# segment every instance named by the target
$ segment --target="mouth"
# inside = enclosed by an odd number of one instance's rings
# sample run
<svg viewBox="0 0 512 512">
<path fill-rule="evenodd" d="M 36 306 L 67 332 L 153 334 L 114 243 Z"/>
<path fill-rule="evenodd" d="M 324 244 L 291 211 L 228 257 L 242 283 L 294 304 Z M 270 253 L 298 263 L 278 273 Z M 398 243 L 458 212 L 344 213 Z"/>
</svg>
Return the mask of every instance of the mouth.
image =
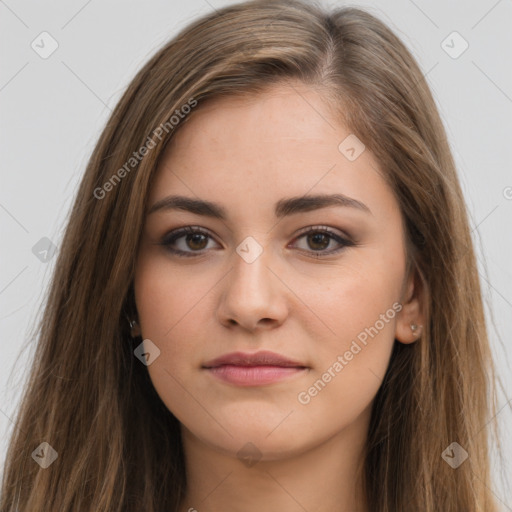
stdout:
<svg viewBox="0 0 512 512">
<path fill-rule="evenodd" d="M 209 372 L 215 378 L 225 382 L 239 386 L 259 386 L 279 382 L 288 378 L 302 374 L 308 371 L 309 367 L 302 363 L 290 359 L 275 353 L 266 351 L 262 351 L 254 354 L 235 352 L 221 356 L 204 364 L 202 368 Z"/>
</svg>

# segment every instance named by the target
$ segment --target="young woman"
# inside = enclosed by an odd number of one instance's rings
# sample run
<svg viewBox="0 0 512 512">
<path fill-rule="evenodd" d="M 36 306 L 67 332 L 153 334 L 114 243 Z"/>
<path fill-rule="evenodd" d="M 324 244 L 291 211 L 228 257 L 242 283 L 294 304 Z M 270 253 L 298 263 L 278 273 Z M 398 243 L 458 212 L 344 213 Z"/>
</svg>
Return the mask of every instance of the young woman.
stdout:
<svg viewBox="0 0 512 512">
<path fill-rule="evenodd" d="M 398 38 L 380 20 L 356 8 L 343 8 L 328 12 L 305 1 L 249 1 L 219 10 L 192 23 L 162 49 L 137 74 L 111 116 L 85 171 L 59 254 L 29 381 L 13 432 L 4 472 L 0 511 L 205 512 L 229 511 L 494 512 L 488 455 L 488 419 L 494 408 L 493 374 L 476 264 L 465 206 L 445 132 L 428 87 L 416 62 Z"/>
</svg>

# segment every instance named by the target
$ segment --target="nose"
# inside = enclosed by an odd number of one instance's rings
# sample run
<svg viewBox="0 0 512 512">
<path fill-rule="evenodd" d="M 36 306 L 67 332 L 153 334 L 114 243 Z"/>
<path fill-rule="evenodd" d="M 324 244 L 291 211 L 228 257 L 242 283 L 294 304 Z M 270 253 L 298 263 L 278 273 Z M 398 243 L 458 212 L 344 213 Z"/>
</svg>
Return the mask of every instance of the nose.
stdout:
<svg viewBox="0 0 512 512">
<path fill-rule="evenodd" d="M 287 289 L 277 269 L 273 269 L 272 259 L 269 249 L 265 249 L 254 261 L 247 260 L 234 251 L 232 257 L 232 267 L 224 281 L 224 286 L 218 303 L 217 316 L 220 322 L 227 327 L 239 326 L 250 331 L 275 328 L 283 323 L 288 313 Z"/>
</svg>

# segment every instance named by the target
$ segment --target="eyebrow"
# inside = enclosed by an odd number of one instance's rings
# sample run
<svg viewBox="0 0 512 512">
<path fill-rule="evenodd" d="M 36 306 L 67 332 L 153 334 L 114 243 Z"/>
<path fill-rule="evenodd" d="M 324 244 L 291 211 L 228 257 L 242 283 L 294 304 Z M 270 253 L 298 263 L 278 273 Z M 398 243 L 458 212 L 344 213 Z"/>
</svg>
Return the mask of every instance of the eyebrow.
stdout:
<svg viewBox="0 0 512 512">
<path fill-rule="evenodd" d="M 371 210 L 363 203 L 355 199 L 342 194 L 320 194 L 316 195 L 300 196 L 281 199 L 275 204 L 275 217 L 280 218 L 296 214 L 333 206 L 354 208 L 367 213 L 372 214 Z M 171 195 L 156 202 L 148 211 L 148 215 L 158 211 L 177 210 L 182 210 L 195 214 L 209 217 L 221 220 L 227 220 L 227 212 L 224 207 L 217 203 L 185 196 L 177 195 Z"/>
</svg>

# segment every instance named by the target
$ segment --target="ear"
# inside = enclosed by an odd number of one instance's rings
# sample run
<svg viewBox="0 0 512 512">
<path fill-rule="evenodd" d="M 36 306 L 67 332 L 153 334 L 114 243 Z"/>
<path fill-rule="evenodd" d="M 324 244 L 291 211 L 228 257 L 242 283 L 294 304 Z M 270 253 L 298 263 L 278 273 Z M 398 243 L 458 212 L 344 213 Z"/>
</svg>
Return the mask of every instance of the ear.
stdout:
<svg viewBox="0 0 512 512">
<path fill-rule="evenodd" d="M 138 320 L 134 319 L 130 321 L 130 331 L 131 335 L 133 338 L 141 336 L 141 331 L 140 326 L 137 321 Z"/>
<path fill-rule="evenodd" d="M 409 273 L 404 282 L 401 300 L 402 308 L 396 317 L 395 332 L 395 337 L 400 343 L 409 344 L 418 340 L 423 333 L 425 320 L 424 315 L 423 293 L 424 291 L 420 276 L 413 268 Z"/>
</svg>

